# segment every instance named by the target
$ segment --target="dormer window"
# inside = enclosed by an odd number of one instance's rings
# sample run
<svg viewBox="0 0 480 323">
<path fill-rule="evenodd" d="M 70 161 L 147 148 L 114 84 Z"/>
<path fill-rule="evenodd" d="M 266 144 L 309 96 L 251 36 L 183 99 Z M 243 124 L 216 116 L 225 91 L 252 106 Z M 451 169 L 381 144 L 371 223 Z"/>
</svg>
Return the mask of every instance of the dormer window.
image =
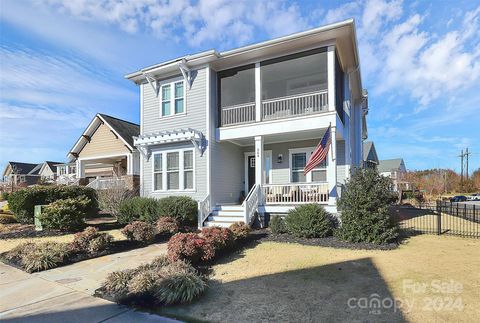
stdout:
<svg viewBox="0 0 480 323">
<path fill-rule="evenodd" d="M 166 117 L 178 114 L 183 114 L 185 111 L 185 91 L 184 80 L 163 84 L 161 87 L 161 117 Z"/>
</svg>

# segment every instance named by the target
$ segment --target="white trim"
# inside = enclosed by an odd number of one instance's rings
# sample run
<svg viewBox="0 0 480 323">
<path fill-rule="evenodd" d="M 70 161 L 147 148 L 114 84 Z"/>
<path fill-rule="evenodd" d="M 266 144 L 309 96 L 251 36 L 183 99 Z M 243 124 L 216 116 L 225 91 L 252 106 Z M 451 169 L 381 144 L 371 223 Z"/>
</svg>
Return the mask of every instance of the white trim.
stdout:
<svg viewBox="0 0 480 323">
<path fill-rule="evenodd" d="M 292 177 L 292 170 L 293 166 L 292 155 L 296 153 L 305 153 L 306 155 L 306 162 L 310 156 L 308 156 L 309 152 L 311 156 L 316 147 L 305 147 L 303 148 L 298 148 L 288 149 L 289 153 L 289 179 L 290 183 L 328 183 L 328 155 L 326 159 L 327 164 L 326 167 L 317 167 L 315 168 L 306 175 L 306 182 L 293 182 Z M 327 180 L 323 181 L 313 181 L 312 178 L 312 171 L 314 170 L 325 170 L 326 172 Z"/>
<path fill-rule="evenodd" d="M 176 78 L 167 82 L 169 83 L 164 83 L 160 85 L 159 96 L 160 107 L 159 116 L 162 119 L 166 119 L 187 114 L 186 87 L 185 80 Z M 175 85 L 182 82 L 183 86 L 183 112 L 177 113 L 175 111 L 175 100 L 181 98 L 175 98 Z M 170 88 L 170 97 L 169 101 L 170 105 L 170 115 L 163 115 L 163 111 L 162 107 L 163 101 L 163 88 L 167 86 L 171 87 Z"/>
<path fill-rule="evenodd" d="M 210 66 L 205 67 L 206 79 L 206 109 L 207 107 L 206 116 L 206 123 L 207 157 L 207 168 L 206 172 L 207 182 L 207 196 L 211 196 L 211 169 L 210 171 L 211 163 L 211 147 L 210 143 L 211 137 L 210 139 L 211 129 L 211 109 L 212 107 L 210 95 L 211 87 L 211 71 Z"/>
<path fill-rule="evenodd" d="M 331 111 L 336 111 L 335 104 L 336 95 L 335 88 L 335 46 L 331 45 L 333 46 L 328 46 L 327 53 L 327 75 L 328 97 L 328 110 Z"/>
<path fill-rule="evenodd" d="M 255 154 L 252 150 L 248 152 L 244 152 L 244 184 L 245 194 L 248 194 L 248 157 L 253 156 L 255 156 Z M 264 150 L 264 156 L 270 156 L 270 168 L 268 176 L 270 182 L 265 184 L 271 184 L 272 182 L 272 171 L 273 163 L 272 159 L 273 157 L 272 150 Z"/>
<path fill-rule="evenodd" d="M 184 192 L 196 192 L 196 157 L 195 148 L 182 148 L 180 149 L 158 150 L 152 152 L 151 162 L 152 178 L 151 192 L 154 193 Z M 179 176 L 179 189 L 166 189 L 167 185 L 167 159 L 166 155 L 169 153 L 176 153 L 177 151 L 179 154 L 179 170 L 178 168 Z M 193 188 L 189 189 L 184 188 L 184 151 L 192 151 L 193 157 Z M 155 172 L 154 170 L 155 156 L 161 154 L 162 156 L 162 190 L 155 190 Z"/>
<path fill-rule="evenodd" d="M 101 159 L 106 158 L 117 157 L 126 156 L 132 153 L 119 153 L 117 154 L 102 155 L 87 157 L 79 157 L 77 160 L 85 161 L 90 160 Z"/>
<path fill-rule="evenodd" d="M 144 93 L 143 84 L 140 84 L 140 121 L 140 135 L 143 134 L 143 127 L 144 105 Z"/>
<path fill-rule="evenodd" d="M 255 85 L 255 120 L 256 122 L 260 122 L 262 118 L 261 115 L 262 103 L 262 99 L 261 78 L 261 67 L 260 62 L 256 62 L 255 65 L 255 81 L 254 79 Z"/>
</svg>

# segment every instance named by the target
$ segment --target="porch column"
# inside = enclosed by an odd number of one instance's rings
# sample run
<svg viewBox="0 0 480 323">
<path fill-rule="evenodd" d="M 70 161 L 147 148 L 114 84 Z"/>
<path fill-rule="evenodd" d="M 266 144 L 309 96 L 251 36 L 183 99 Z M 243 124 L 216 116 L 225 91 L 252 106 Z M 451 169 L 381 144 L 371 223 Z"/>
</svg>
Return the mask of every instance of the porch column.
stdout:
<svg viewBox="0 0 480 323">
<path fill-rule="evenodd" d="M 336 205 L 337 193 L 337 166 L 336 162 L 337 158 L 336 159 L 337 154 L 336 145 L 336 127 L 332 125 L 331 132 L 332 139 L 331 144 L 330 151 L 328 154 L 327 178 L 328 182 L 329 192 L 329 200 L 328 205 Z"/>
<path fill-rule="evenodd" d="M 76 164 L 76 177 L 77 179 L 81 178 L 85 178 L 85 161 L 84 161 L 77 159 Z"/>
<path fill-rule="evenodd" d="M 261 136 L 256 136 L 255 139 L 255 183 L 261 186 L 264 182 L 264 146 L 263 137 Z"/>
<path fill-rule="evenodd" d="M 335 105 L 335 46 L 328 46 L 327 53 L 327 72 L 328 100 L 328 111 L 334 111 L 336 110 Z"/>
<path fill-rule="evenodd" d="M 262 121 L 261 120 L 261 103 L 262 105 L 261 93 L 262 89 L 261 88 L 261 71 L 260 64 L 259 62 L 255 64 L 255 112 L 256 110 L 255 118 L 256 122 Z"/>
<path fill-rule="evenodd" d="M 133 161 L 132 154 L 128 154 L 126 155 L 127 159 L 127 175 L 132 175 L 133 173 Z"/>
</svg>

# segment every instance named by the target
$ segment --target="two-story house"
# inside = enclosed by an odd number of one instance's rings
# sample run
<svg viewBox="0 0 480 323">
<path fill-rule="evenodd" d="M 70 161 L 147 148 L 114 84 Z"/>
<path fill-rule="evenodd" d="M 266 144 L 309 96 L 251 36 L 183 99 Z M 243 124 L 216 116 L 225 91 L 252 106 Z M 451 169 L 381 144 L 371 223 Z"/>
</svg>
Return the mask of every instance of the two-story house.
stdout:
<svg viewBox="0 0 480 323">
<path fill-rule="evenodd" d="M 321 203 L 331 212 L 336 212 L 336 201 L 341 192 L 342 185 L 354 169 L 363 165 L 362 140 L 366 138 L 367 97 L 362 85 L 354 20 L 348 20 L 307 31 L 223 52 L 212 50 L 182 57 L 143 69 L 125 76 L 140 87 L 140 135 L 134 139 L 134 143 L 141 153 L 140 172 L 141 195 L 159 198 L 174 195 L 188 195 L 199 201 L 199 226 L 214 225 L 226 226 L 237 221 L 251 222 L 256 213 L 284 213 L 296 205 L 304 203 Z M 327 160 L 305 176 L 303 170 L 308 159 L 330 125 L 332 141 Z"/>
</svg>

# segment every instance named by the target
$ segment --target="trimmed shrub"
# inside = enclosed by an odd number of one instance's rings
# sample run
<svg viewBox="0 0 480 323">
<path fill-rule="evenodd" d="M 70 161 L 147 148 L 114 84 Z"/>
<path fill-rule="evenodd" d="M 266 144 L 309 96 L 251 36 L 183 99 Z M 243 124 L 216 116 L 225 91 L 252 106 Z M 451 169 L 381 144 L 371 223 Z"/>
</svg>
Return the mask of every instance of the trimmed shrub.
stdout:
<svg viewBox="0 0 480 323">
<path fill-rule="evenodd" d="M 14 262 L 21 262 L 22 256 L 28 253 L 33 251 L 36 247 L 36 244 L 30 241 L 29 242 L 25 242 L 20 244 L 13 248 L 9 251 L 4 254 L 3 256 L 6 260 Z"/>
<path fill-rule="evenodd" d="M 198 273 L 190 264 L 183 261 L 177 261 L 171 262 L 165 257 L 159 257 L 149 264 L 143 265 L 135 269 L 116 272 L 109 274 L 102 285 L 103 292 L 118 302 L 126 303 L 143 304 L 147 303 L 160 304 L 173 304 L 190 302 L 201 295 L 206 288 L 206 284 L 202 278 Z"/>
<path fill-rule="evenodd" d="M 198 205 L 196 201 L 191 198 L 187 196 L 170 196 L 159 200 L 159 216 L 171 217 L 175 218 L 181 225 L 194 225 L 197 223 Z"/>
<path fill-rule="evenodd" d="M 10 208 L 15 215 L 18 221 L 22 223 L 33 223 L 34 215 L 34 205 L 46 205 L 61 199 L 84 197 L 89 201 L 84 207 L 83 212 L 89 216 L 95 216 L 98 211 L 97 193 L 94 189 L 82 186 L 36 186 L 23 189 L 9 194 L 8 201 Z"/>
<path fill-rule="evenodd" d="M 73 198 L 61 199 L 51 203 L 44 208 L 43 207 L 42 213 L 39 218 L 42 224 L 42 226 L 48 229 L 56 229 L 66 231 L 77 231 L 81 229 L 85 226 L 84 219 L 86 216 L 85 210 L 89 200 L 84 197 L 79 197 L 77 198 Z"/>
<path fill-rule="evenodd" d="M 28 272 L 33 272 L 38 271 L 45 270 L 56 267 L 60 264 L 64 262 L 69 253 L 69 249 L 67 244 L 62 243 L 50 242 L 43 242 L 45 243 L 40 243 L 31 248 L 27 248 L 21 256 L 21 261 L 24 269 Z"/>
<path fill-rule="evenodd" d="M 8 192 L 5 192 L 1 193 L 1 195 L 0 200 L 3 201 L 8 200 L 10 193 Z"/>
<path fill-rule="evenodd" d="M 93 227 L 88 227 L 82 232 L 78 233 L 74 235 L 74 239 L 71 245 L 74 250 L 81 251 L 86 251 L 93 254 L 100 252 L 107 249 L 110 245 L 113 240 L 113 238 L 110 234 L 98 232 L 98 229 Z"/>
<path fill-rule="evenodd" d="M 195 233 L 177 233 L 170 239 L 167 246 L 168 253 L 168 259 L 172 262 L 180 260 L 184 260 L 188 261 L 192 263 L 197 263 L 201 260 L 209 259 L 209 258 L 214 256 L 214 249 L 213 252 L 213 256 L 211 255 L 212 251 L 212 246 L 206 246 L 206 241 L 197 234 Z M 207 251 L 208 255 L 205 255 L 205 251 Z"/>
<path fill-rule="evenodd" d="M 156 229 L 158 234 L 167 234 L 172 235 L 178 232 L 179 230 L 179 225 L 177 220 L 171 217 L 163 217 L 159 218 L 156 224 Z"/>
<path fill-rule="evenodd" d="M 287 231 L 284 219 L 280 216 L 278 215 L 274 215 L 270 220 L 269 225 L 270 229 L 273 234 L 279 234 L 286 233 Z"/>
<path fill-rule="evenodd" d="M 338 206 L 341 212 L 341 227 L 334 233 L 341 239 L 350 242 L 366 242 L 378 244 L 384 244 L 394 241 L 398 236 L 398 227 L 392 220 L 388 209 L 389 205 L 395 201 L 396 197 L 390 190 L 392 183 L 390 178 L 379 175 L 377 171 L 369 169 L 357 170 L 346 184 L 341 197 L 338 202 Z"/>
<path fill-rule="evenodd" d="M 159 200 L 154 198 L 138 197 L 132 197 L 134 198 L 127 199 L 121 202 L 118 212 L 117 219 L 119 223 L 123 224 L 127 224 L 131 223 L 135 221 L 142 221 L 151 223 L 155 223 L 159 217 Z"/>
<path fill-rule="evenodd" d="M 233 223 L 229 228 L 232 232 L 235 240 L 242 240 L 247 238 L 250 233 L 251 229 L 250 226 L 247 225 L 243 222 L 235 222 L 237 223 Z"/>
<path fill-rule="evenodd" d="M 294 236 L 306 238 L 319 238 L 326 237 L 332 234 L 335 226 L 335 223 L 331 214 L 326 211 L 321 205 L 315 204 L 305 204 L 294 208 L 293 210 L 290 210 L 285 218 L 285 225 L 288 232 Z"/>
<path fill-rule="evenodd" d="M 152 241 L 155 237 L 155 231 L 154 226 L 148 223 L 140 221 L 135 221 L 130 224 L 126 225 L 120 232 L 128 239 L 132 241 L 147 242 Z"/>
<path fill-rule="evenodd" d="M 232 246 L 234 242 L 234 237 L 233 233 L 230 229 L 226 228 L 216 227 L 210 227 L 206 228 L 203 228 L 201 232 L 201 237 L 206 240 L 206 242 L 212 245 L 215 250 L 221 250 Z"/>
<path fill-rule="evenodd" d="M 6 224 L 15 223 L 17 222 L 16 218 L 12 215 L 8 214 L 0 214 L 0 224 Z"/>
</svg>

